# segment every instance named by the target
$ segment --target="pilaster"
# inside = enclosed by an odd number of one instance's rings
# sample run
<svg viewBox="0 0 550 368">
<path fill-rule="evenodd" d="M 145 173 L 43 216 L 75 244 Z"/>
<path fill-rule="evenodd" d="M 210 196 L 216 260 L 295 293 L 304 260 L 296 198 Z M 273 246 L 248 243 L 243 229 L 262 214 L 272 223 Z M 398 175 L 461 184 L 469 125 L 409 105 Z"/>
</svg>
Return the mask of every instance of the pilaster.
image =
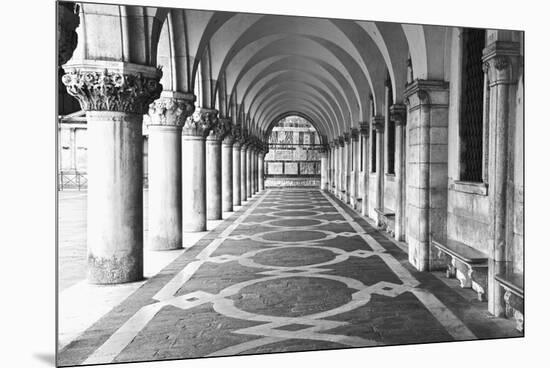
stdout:
<svg viewBox="0 0 550 368">
<path fill-rule="evenodd" d="M 488 294 L 488 308 L 490 312 L 497 316 L 505 315 L 504 289 L 495 281 L 494 276 L 498 274 L 503 274 L 511 261 L 508 249 L 512 244 L 514 188 L 512 184 L 514 180 L 513 175 L 514 152 L 513 147 L 515 103 L 518 78 L 521 66 L 520 43 L 507 40 L 497 39 L 487 45 L 483 52 L 482 60 L 487 82 L 489 106 L 488 117 L 488 153 L 486 157 L 488 165 L 488 172 L 492 174 L 487 180 L 489 185 L 488 189 L 490 208 L 490 229 L 491 243 L 489 247 L 490 251 Z M 494 36 L 499 37 L 498 31 Z"/>
<path fill-rule="evenodd" d="M 405 179 L 406 172 L 405 143 L 406 111 L 406 106 L 402 104 L 395 104 L 390 107 L 390 120 L 394 121 L 395 125 L 395 185 L 396 189 L 395 208 L 395 224 L 394 235 L 396 240 L 400 241 L 404 239 L 405 211 L 406 205 L 405 200 L 406 196 Z"/>
<path fill-rule="evenodd" d="M 407 106 L 407 132 L 409 136 L 408 165 L 410 176 L 407 180 L 406 196 L 409 222 L 406 229 L 409 246 L 409 260 L 418 270 L 425 271 L 440 268 L 445 264 L 437 255 L 437 251 L 431 251 L 430 242 L 432 238 L 446 238 L 447 184 L 447 146 L 440 144 L 431 144 L 431 129 L 441 131 L 448 128 L 448 112 L 449 90 L 448 83 L 443 81 L 416 80 L 405 89 L 405 102 Z"/>
</svg>

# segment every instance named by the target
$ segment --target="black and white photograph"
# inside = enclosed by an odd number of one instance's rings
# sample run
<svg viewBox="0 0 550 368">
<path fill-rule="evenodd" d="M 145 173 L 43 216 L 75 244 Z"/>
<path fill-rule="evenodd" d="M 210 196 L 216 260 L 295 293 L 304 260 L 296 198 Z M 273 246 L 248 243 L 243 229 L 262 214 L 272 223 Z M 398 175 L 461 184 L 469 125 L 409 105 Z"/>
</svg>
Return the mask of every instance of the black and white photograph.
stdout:
<svg viewBox="0 0 550 368">
<path fill-rule="evenodd" d="M 544 286 L 528 287 L 524 280 L 544 278 L 541 267 L 526 260 L 548 241 L 526 234 L 538 225 L 526 223 L 527 215 L 544 218 L 544 210 L 524 205 L 532 187 L 524 183 L 533 171 L 544 171 L 546 154 L 527 157 L 526 127 L 543 124 L 544 116 L 526 112 L 526 73 L 531 83 L 541 71 L 526 65 L 526 57 L 537 45 L 526 41 L 528 24 L 490 19 L 470 22 L 466 12 L 452 20 L 437 15 L 446 13 L 443 3 L 427 18 L 392 16 L 392 4 L 383 4 L 388 16 L 369 12 L 369 6 L 342 15 L 343 4 L 308 5 L 279 11 L 273 6 L 164 0 L 88 2 L 51 0 L 44 31 L 56 39 L 42 48 L 50 59 L 46 92 L 52 116 L 32 116 L 46 126 L 48 149 L 32 152 L 49 160 L 46 171 L 51 237 L 37 245 L 45 250 L 48 273 L 42 274 L 30 264 L 18 270 L 51 283 L 30 306 L 48 305 L 49 351 L 34 352 L 33 360 L 54 367 L 106 366 L 142 367 L 202 366 L 331 366 L 348 364 L 391 366 L 395 356 L 401 355 L 399 366 L 408 366 L 406 354 L 414 354 L 409 366 L 514 366 L 529 360 L 529 331 L 544 322 L 527 306 L 540 304 Z M 534 197 L 542 208 L 548 197 Z M 29 320 L 27 329 L 39 329 Z M 534 159 L 535 170 L 526 169 Z"/>
</svg>

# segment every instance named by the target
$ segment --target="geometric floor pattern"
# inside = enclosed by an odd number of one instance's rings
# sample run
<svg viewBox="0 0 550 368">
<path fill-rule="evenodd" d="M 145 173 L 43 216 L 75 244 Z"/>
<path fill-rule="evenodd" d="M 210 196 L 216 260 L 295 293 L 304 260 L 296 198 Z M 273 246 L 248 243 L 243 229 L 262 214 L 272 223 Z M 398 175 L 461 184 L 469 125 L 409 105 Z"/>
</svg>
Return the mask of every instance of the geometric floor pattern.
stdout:
<svg viewBox="0 0 550 368">
<path fill-rule="evenodd" d="M 386 345 L 518 336 L 510 321 L 489 316 L 484 304 L 476 301 L 474 293 L 458 292 L 433 274 L 417 272 L 408 264 L 406 254 L 354 212 L 329 194 L 313 189 L 270 189 L 257 196 L 207 237 L 152 278 L 126 300 L 109 312 L 59 353 L 59 365 L 72 365 L 153 360 Z"/>
</svg>

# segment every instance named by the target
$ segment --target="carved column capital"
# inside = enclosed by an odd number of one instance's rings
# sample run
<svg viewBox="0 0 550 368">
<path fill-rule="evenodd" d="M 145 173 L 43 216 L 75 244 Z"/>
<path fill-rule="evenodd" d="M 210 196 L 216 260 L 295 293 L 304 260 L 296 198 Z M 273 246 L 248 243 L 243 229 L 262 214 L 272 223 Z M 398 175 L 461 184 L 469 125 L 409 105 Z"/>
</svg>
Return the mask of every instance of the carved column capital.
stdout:
<svg viewBox="0 0 550 368">
<path fill-rule="evenodd" d="M 199 136 L 205 138 L 208 134 L 210 130 L 217 122 L 217 110 L 203 108 L 201 107 L 197 107 L 192 115 L 188 116 L 184 124 L 182 131 L 182 135 L 191 136 Z"/>
<path fill-rule="evenodd" d="M 366 121 L 364 122 L 360 122 L 359 125 L 359 131 L 360 135 L 368 137 L 370 132 L 370 126 L 368 122 Z"/>
<path fill-rule="evenodd" d="M 237 138 L 235 137 L 235 133 L 234 129 L 235 127 L 232 123 L 232 122 L 231 118 L 221 118 L 227 120 L 224 123 L 227 129 L 226 135 L 223 139 L 223 143 L 227 145 L 232 145 L 236 142 Z"/>
<path fill-rule="evenodd" d="M 67 92 L 78 100 L 82 109 L 86 111 L 107 111 L 133 113 L 144 115 L 148 112 L 150 104 L 161 96 L 162 86 L 159 82 L 163 72 L 158 68 L 127 63 L 115 62 L 89 61 L 89 64 L 73 65 L 63 67 L 66 73 L 62 78 L 62 82 L 66 86 Z"/>
<path fill-rule="evenodd" d="M 340 136 L 336 139 L 338 139 L 338 144 L 340 147 L 344 147 L 345 143 L 345 139 L 344 136 Z"/>
<path fill-rule="evenodd" d="M 384 131 L 384 116 L 380 115 L 379 115 L 372 117 L 372 125 L 374 129 L 375 129 L 377 133 L 380 133 Z"/>
<path fill-rule="evenodd" d="M 194 103 L 196 98 L 193 94 L 167 91 L 163 91 L 160 98 L 150 104 L 148 114 L 149 118 L 147 124 L 152 125 L 183 127 L 186 118 L 192 114 L 195 108 Z"/>
<path fill-rule="evenodd" d="M 350 141 L 350 134 L 349 132 L 345 132 L 344 134 L 343 132 L 343 138 L 345 143 L 349 143 Z"/>
<path fill-rule="evenodd" d="M 356 128 L 352 128 L 350 131 L 351 139 L 354 141 L 358 141 L 358 129 Z"/>
<path fill-rule="evenodd" d="M 209 134 L 207 138 L 208 140 L 221 141 L 230 133 L 231 129 L 231 120 L 226 118 L 221 117 L 217 117 L 213 123 L 210 130 Z"/>
<path fill-rule="evenodd" d="M 433 105 L 448 106 L 449 92 L 449 83 L 442 80 L 421 80 L 417 79 L 407 86 L 404 92 L 405 97 L 404 102 L 409 110 L 417 108 L 421 105 Z"/>
<path fill-rule="evenodd" d="M 246 150 L 246 149 L 250 143 L 247 129 L 241 127 L 241 132 L 239 140 L 241 144 L 241 148 L 242 150 Z"/>
<path fill-rule="evenodd" d="M 516 81 L 518 77 L 519 62 L 520 56 L 520 45 L 518 42 L 504 41 L 494 41 L 488 45 L 483 51 L 483 67 L 489 78 L 490 83 L 512 83 Z"/>
<path fill-rule="evenodd" d="M 390 107 L 390 120 L 394 121 L 396 125 L 406 125 L 406 106 L 403 104 L 395 104 L 391 106 Z"/>
</svg>

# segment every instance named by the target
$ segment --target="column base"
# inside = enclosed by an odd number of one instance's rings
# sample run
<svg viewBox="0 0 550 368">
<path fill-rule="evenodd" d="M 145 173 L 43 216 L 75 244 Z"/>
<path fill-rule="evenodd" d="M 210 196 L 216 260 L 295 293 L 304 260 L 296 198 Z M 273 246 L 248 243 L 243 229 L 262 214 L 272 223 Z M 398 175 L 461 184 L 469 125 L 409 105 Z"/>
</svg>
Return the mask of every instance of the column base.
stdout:
<svg viewBox="0 0 550 368">
<path fill-rule="evenodd" d="M 140 281 L 143 279 L 143 255 L 140 254 L 118 257 L 114 256 L 110 258 L 98 257 L 92 255 L 88 255 L 88 282 L 94 284 L 116 284 Z"/>
</svg>

